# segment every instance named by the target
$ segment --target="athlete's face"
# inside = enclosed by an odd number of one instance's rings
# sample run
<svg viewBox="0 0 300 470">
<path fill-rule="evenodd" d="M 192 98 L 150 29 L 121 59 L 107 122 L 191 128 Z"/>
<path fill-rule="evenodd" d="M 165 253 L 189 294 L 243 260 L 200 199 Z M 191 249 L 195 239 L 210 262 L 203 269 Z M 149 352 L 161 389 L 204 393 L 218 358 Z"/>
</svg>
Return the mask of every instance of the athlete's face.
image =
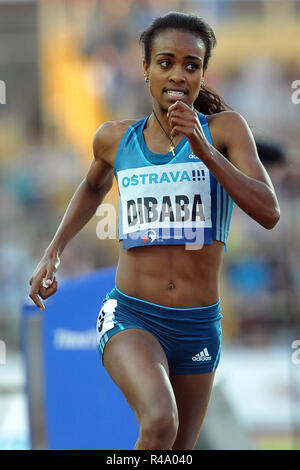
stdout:
<svg viewBox="0 0 300 470">
<path fill-rule="evenodd" d="M 198 96 L 201 86 L 201 80 L 203 76 L 203 65 L 205 53 L 205 45 L 202 39 L 194 34 L 181 30 L 170 29 L 160 32 L 154 39 L 152 43 L 151 57 L 151 61 L 148 66 L 144 61 L 144 68 L 145 74 L 149 79 L 151 95 L 163 110 L 167 110 L 169 106 L 178 100 L 181 100 L 191 107 Z"/>
</svg>

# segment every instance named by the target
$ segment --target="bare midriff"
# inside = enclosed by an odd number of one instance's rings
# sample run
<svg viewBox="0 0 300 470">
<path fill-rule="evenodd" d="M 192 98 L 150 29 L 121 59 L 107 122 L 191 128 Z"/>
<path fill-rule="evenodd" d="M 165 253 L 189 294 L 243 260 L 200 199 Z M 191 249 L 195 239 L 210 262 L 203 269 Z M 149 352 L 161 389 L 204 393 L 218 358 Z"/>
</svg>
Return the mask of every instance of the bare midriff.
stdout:
<svg viewBox="0 0 300 470">
<path fill-rule="evenodd" d="M 123 242 L 120 241 L 120 254 L 116 277 L 116 285 L 119 290 L 127 295 L 161 305 L 177 308 L 191 308 L 208 306 L 217 302 L 219 298 L 219 279 L 224 249 L 224 243 L 215 240 L 211 245 L 205 245 L 201 248 L 190 250 L 184 245 L 174 245 L 137 247 L 127 250 L 123 250 Z"/>
</svg>

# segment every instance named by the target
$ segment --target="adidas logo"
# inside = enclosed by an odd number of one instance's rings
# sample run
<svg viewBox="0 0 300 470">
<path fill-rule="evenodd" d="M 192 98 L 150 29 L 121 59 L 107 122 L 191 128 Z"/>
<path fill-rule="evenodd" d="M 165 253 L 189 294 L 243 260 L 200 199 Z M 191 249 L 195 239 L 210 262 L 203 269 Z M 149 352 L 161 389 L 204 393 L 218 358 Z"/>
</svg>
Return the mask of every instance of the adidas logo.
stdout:
<svg viewBox="0 0 300 470">
<path fill-rule="evenodd" d="M 209 361 L 213 358 L 209 355 L 209 353 L 207 349 L 208 348 L 204 348 L 204 350 L 197 354 L 193 357 L 192 358 L 193 361 Z"/>
</svg>

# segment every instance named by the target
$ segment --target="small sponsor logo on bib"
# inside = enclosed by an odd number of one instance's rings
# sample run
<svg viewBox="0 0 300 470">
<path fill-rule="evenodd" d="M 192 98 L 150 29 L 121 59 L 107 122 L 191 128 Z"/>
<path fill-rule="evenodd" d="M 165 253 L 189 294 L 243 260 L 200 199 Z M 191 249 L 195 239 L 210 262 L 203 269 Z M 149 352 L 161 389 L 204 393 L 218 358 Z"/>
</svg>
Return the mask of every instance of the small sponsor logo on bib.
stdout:
<svg viewBox="0 0 300 470">
<path fill-rule="evenodd" d="M 145 243 L 149 241 L 150 239 L 150 243 L 153 243 L 156 238 L 156 232 L 153 230 L 148 230 L 145 235 L 144 234 L 143 240 Z"/>
</svg>

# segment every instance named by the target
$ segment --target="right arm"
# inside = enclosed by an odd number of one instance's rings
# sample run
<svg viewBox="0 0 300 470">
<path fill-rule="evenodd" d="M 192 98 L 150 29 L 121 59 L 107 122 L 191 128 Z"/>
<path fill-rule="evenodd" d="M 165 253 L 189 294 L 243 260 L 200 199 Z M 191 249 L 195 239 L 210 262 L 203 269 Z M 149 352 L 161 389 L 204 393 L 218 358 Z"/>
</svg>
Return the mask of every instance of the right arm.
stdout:
<svg viewBox="0 0 300 470">
<path fill-rule="evenodd" d="M 33 301 L 41 310 L 45 310 L 44 304 L 39 297 L 45 299 L 54 294 L 57 290 L 58 284 L 54 275 L 60 264 L 60 257 L 66 245 L 87 223 L 92 217 L 112 186 L 113 180 L 113 166 L 112 153 L 115 140 L 112 135 L 114 128 L 114 123 L 106 123 L 97 130 L 93 142 L 93 147 L 94 159 L 85 178 L 80 184 L 74 194 L 68 206 L 61 222 L 50 244 L 47 248 L 41 260 L 35 270 L 29 281 L 31 288 L 29 296 Z"/>
</svg>

